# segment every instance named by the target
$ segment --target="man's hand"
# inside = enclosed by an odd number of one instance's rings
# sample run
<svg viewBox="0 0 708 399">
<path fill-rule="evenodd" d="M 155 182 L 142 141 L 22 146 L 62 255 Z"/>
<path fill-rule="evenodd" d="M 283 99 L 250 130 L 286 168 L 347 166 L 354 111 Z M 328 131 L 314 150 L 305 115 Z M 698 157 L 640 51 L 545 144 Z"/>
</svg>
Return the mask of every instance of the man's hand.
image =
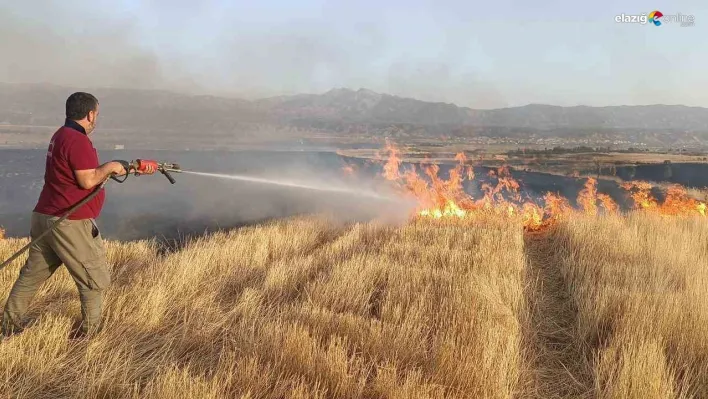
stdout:
<svg viewBox="0 0 708 399">
<path fill-rule="evenodd" d="M 79 186 L 83 189 L 91 189 L 102 183 L 112 175 L 121 176 L 129 173 L 120 162 L 112 161 L 104 164 L 95 169 L 79 170 L 74 171 Z"/>
</svg>

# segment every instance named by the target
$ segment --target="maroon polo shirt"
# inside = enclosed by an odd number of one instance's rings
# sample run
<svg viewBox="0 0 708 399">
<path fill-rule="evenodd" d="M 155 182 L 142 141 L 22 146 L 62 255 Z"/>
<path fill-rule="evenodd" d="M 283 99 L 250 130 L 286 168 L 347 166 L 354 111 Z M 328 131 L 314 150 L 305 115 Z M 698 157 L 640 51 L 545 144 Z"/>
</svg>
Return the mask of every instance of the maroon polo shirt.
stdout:
<svg viewBox="0 0 708 399">
<path fill-rule="evenodd" d="M 58 129 L 51 139 L 46 156 L 46 164 L 43 188 L 34 211 L 43 214 L 57 216 L 63 216 L 71 207 L 85 198 L 91 193 L 94 189 L 85 190 L 80 187 L 73 171 L 79 170 L 94 169 L 99 167 L 98 153 L 86 133 L 84 128 L 73 120 L 67 119 L 65 125 Z M 68 219 L 73 220 L 98 218 L 106 196 L 103 188 L 99 193 L 91 200 L 74 212 Z"/>
</svg>

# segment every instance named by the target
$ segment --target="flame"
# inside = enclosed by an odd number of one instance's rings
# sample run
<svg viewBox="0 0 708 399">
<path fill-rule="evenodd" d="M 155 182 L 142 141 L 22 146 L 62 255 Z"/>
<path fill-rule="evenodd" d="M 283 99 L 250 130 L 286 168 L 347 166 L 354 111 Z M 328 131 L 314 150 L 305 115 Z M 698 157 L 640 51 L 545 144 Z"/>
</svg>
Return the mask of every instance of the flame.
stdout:
<svg viewBox="0 0 708 399">
<path fill-rule="evenodd" d="M 584 189 L 580 191 L 577 201 L 586 214 L 597 215 L 597 197 L 596 180 L 592 178 L 588 178 L 585 184 Z"/>
<path fill-rule="evenodd" d="M 467 179 L 469 180 L 473 180 L 475 179 L 475 175 L 473 167 L 470 165 L 468 165 L 466 171 Z"/>
<path fill-rule="evenodd" d="M 412 164 L 407 170 L 401 171 L 401 152 L 392 144 L 387 142 L 388 157 L 384 165 L 383 176 L 387 179 L 396 182 L 405 194 L 414 197 L 418 204 L 415 214 L 420 217 L 441 218 L 465 218 L 482 213 L 489 213 L 509 218 L 518 218 L 527 231 L 538 231 L 548 227 L 576 212 L 568 199 L 554 193 L 546 193 L 542 199 L 542 205 L 535 203 L 531 198 L 523 199 L 519 182 L 513 178 L 508 165 L 487 172 L 488 182 L 479 182 L 483 197 L 474 198 L 464 190 L 464 181 L 474 181 L 475 175 L 471 165 L 466 165 L 467 159 L 463 152 L 455 156 L 456 164 L 449 172 L 447 180 L 440 176 L 440 166 L 433 163 L 421 165 L 421 172 Z M 661 203 L 651 195 L 652 186 L 649 182 L 631 181 L 620 185 L 628 192 L 633 201 L 635 209 L 656 212 L 667 215 L 699 215 L 706 216 L 707 208 L 705 203 L 689 197 L 685 188 L 679 185 L 673 185 L 668 188 L 665 200 Z M 619 206 L 609 195 L 598 192 L 596 179 L 588 178 L 578 196 L 577 201 L 580 211 L 590 215 L 619 212 Z"/>
<path fill-rule="evenodd" d="M 350 176 L 354 175 L 355 171 L 354 167 L 351 165 L 348 164 L 344 166 L 343 165 L 342 169 L 345 175 Z"/>
<path fill-rule="evenodd" d="M 651 191 L 652 187 L 650 183 L 639 181 L 629 181 L 621 184 L 621 187 L 628 191 L 634 202 L 635 209 L 650 210 L 654 210 L 658 208 L 658 202 L 652 197 Z"/>
<path fill-rule="evenodd" d="M 453 201 L 450 199 L 442 209 L 422 210 L 420 213 L 421 216 L 431 216 L 435 218 L 450 217 L 454 217 L 463 218 L 466 216 L 467 212 L 463 210 Z"/>
<path fill-rule="evenodd" d="M 697 214 L 702 216 L 706 216 L 706 203 L 697 200 L 689 196 L 685 187 L 677 184 L 672 184 L 667 188 L 664 201 L 660 203 L 651 193 L 652 187 L 651 183 L 640 181 L 625 182 L 622 187 L 629 191 L 630 195 L 634 202 L 634 208 L 641 210 L 655 212 L 664 215 L 680 216 Z"/>
<path fill-rule="evenodd" d="M 400 177 L 399 170 L 400 165 L 402 162 L 400 156 L 399 157 L 400 152 L 397 148 L 388 141 L 387 140 L 386 147 L 387 152 L 388 151 L 389 155 L 385 165 L 384 166 L 384 176 L 389 180 L 396 180 Z"/>
<path fill-rule="evenodd" d="M 609 195 L 600 193 L 596 195 L 599 201 L 600 201 L 602 206 L 608 214 L 609 213 L 614 213 L 618 211 L 619 210 L 619 206 L 618 205 Z"/>
<path fill-rule="evenodd" d="M 666 197 L 665 201 L 661 204 L 660 211 L 662 214 L 671 215 L 683 215 L 697 212 L 703 216 L 705 216 L 706 210 L 706 204 L 689 197 L 686 189 L 682 186 L 674 184 L 667 189 Z"/>
<path fill-rule="evenodd" d="M 544 212 L 541 208 L 534 204 L 530 203 L 524 203 L 522 209 L 522 222 L 525 227 L 530 230 L 540 230 L 544 225 Z"/>
<path fill-rule="evenodd" d="M 565 215 L 569 214 L 573 209 L 568 199 L 564 198 L 557 194 L 552 193 L 548 193 L 544 196 L 545 206 L 545 213 L 552 219 L 556 220 L 560 219 Z"/>
<path fill-rule="evenodd" d="M 599 213 L 601 207 L 605 213 L 613 213 L 619 210 L 619 206 L 608 194 L 598 193 L 597 188 L 597 180 L 593 178 L 588 178 L 584 186 L 583 190 L 580 191 L 578 196 L 577 201 L 585 213 L 592 215 L 595 215 Z"/>
</svg>

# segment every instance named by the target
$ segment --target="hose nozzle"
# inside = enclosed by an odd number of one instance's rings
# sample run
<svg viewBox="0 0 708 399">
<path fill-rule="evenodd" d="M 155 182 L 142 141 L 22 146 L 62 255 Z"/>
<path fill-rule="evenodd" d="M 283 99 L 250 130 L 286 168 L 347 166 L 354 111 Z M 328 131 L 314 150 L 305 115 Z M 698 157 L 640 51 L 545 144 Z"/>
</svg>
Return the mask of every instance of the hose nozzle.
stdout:
<svg viewBox="0 0 708 399">
<path fill-rule="evenodd" d="M 181 168 L 177 163 L 163 162 L 159 162 L 152 160 L 143 160 L 139 159 L 134 162 L 134 168 L 136 172 L 140 171 L 141 172 L 146 170 L 148 165 L 152 165 L 153 169 L 154 169 L 160 172 L 169 180 L 172 185 L 176 182 L 170 173 L 173 172 L 178 173 L 182 172 Z"/>
</svg>

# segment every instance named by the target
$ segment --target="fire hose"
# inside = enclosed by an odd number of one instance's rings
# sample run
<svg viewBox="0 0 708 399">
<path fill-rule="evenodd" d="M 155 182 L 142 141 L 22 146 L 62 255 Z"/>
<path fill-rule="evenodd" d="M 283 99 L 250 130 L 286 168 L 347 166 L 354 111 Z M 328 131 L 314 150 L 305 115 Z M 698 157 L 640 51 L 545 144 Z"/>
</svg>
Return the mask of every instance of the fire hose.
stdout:
<svg viewBox="0 0 708 399">
<path fill-rule="evenodd" d="M 180 173 L 182 171 L 179 165 L 174 163 L 161 163 L 151 160 L 144 160 L 138 159 L 130 162 L 126 161 L 116 161 L 122 164 L 127 173 L 123 179 L 118 179 L 114 174 L 109 177 L 119 183 L 125 182 L 133 170 L 137 177 L 139 173 L 147 170 L 148 166 L 152 166 L 154 170 L 161 172 L 170 182 L 171 184 L 175 184 L 175 179 L 171 176 L 170 172 Z M 108 180 L 107 178 L 102 183 L 95 187 L 93 191 L 83 199 L 74 205 L 63 215 L 58 219 L 46 230 L 41 234 L 32 240 L 0 265 L 0 271 L 16 259 L 33 245 L 54 230 L 59 224 L 92 199 L 103 189 Z"/>
</svg>

